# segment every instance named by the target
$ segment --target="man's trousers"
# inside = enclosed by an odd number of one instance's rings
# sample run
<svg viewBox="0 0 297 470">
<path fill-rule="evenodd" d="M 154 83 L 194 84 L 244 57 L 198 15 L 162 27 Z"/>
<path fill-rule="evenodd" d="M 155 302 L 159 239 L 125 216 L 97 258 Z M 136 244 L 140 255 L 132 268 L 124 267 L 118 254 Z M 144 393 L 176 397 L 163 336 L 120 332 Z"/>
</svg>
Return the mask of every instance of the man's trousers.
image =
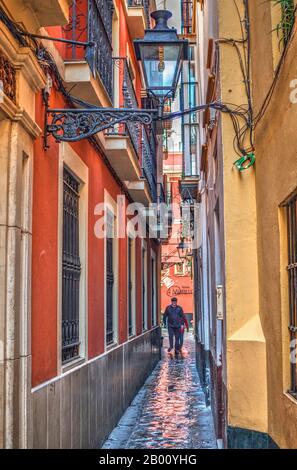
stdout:
<svg viewBox="0 0 297 470">
<path fill-rule="evenodd" d="M 175 338 L 175 350 L 178 351 L 179 351 L 180 347 L 180 327 L 176 328 L 174 328 L 170 326 L 168 326 L 170 348 L 173 349 L 173 338 Z"/>
</svg>

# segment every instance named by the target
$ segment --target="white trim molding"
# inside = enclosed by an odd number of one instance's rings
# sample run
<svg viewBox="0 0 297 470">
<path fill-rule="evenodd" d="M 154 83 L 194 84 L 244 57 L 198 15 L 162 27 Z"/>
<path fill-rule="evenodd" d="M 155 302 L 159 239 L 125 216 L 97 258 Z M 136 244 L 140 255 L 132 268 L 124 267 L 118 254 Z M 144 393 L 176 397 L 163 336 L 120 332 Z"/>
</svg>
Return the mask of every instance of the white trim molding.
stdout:
<svg viewBox="0 0 297 470">
<path fill-rule="evenodd" d="M 61 142 L 59 154 L 59 170 L 58 225 L 58 296 L 57 335 L 58 339 L 57 344 L 58 370 L 58 375 L 60 375 L 66 367 L 67 371 L 71 365 L 76 366 L 76 361 L 63 366 L 61 354 L 62 348 L 62 333 L 61 329 L 62 321 L 62 262 L 63 228 L 63 170 L 65 166 L 76 176 L 81 183 L 80 189 L 79 210 L 79 244 L 81 267 L 80 287 L 79 296 L 79 325 L 80 347 L 80 358 L 86 360 L 88 357 L 88 203 L 89 181 L 89 170 L 87 166 L 69 144 Z"/>
<path fill-rule="evenodd" d="M 119 281 L 118 283 L 119 275 L 119 240 L 117 236 L 118 230 L 118 213 L 117 204 L 106 189 L 104 189 L 104 202 L 110 212 L 112 212 L 114 219 L 113 233 L 114 237 L 113 250 L 113 269 L 114 275 L 113 298 L 113 321 L 114 337 L 114 341 L 112 345 L 106 345 L 106 316 L 107 312 L 106 297 L 106 270 L 107 266 L 106 255 L 106 236 L 104 239 L 104 339 L 105 351 L 117 345 L 119 338 Z M 105 212 L 105 218 L 107 215 Z"/>
</svg>

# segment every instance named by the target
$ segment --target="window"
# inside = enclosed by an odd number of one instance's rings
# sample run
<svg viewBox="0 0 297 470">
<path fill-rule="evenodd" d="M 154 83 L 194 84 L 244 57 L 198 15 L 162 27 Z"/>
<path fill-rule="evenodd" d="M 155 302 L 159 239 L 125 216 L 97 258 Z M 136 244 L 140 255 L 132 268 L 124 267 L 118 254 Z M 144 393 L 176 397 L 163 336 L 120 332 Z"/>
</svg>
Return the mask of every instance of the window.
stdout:
<svg viewBox="0 0 297 470">
<path fill-rule="evenodd" d="M 288 265 L 287 267 L 288 275 L 290 316 L 289 325 L 290 338 L 292 348 L 296 349 L 297 339 L 297 287 L 296 283 L 297 275 L 297 219 L 296 215 L 297 207 L 297 195 L 287 205 L 288 252 Z M 297 383 L 296 364 L 291 360 L 291 386 L 290 392 L 297 398 Z"/>
<path fill-rule="evenodd" d="M 73 174 L 64 167 L 63 178 L 63 244 L 62 267 L 63 276 L 62 287 L 62 364 L 79 357 L 79 348 L 80 344 L 79 331 L 79 296 L 80 286 L 81 266 L 79 248 L 79 196 L 80 184 Z"/>
<path fill-rule="evenodd" d="M 107 225 L 106 248 L 106 342 L 107 346 L 114 342 L 114 276 L 114 218 L 113 214 L 107 211 Z"/>
<path fill-rule="evenodd" d="M 176 263 L 174 266 L 174 271 L 175 275 L 182 276 L 186 275 L 185 274 L 184 263 Z"/>
<path fill-rule="evenodd" d="M 157 293 L 156 272 L 156 256 L 154 251 L 151 251 L 151 296 L 152 316 L 152 326 L 156 326 L 157 324 Z"/>
<path fill-rule="evenodd" d="M 135 334 L 135 276 L 135 240 L 129 236 L 128 239 L 128 332 L 129 338 Z"/>
<path fill-rule="evenodd" d="M 143 245 L 142 248 L 142 301 L 143 327 L 143 331 L 147 330 L 147 278 L 147 250 L 145 245 Z"/>
</svg>

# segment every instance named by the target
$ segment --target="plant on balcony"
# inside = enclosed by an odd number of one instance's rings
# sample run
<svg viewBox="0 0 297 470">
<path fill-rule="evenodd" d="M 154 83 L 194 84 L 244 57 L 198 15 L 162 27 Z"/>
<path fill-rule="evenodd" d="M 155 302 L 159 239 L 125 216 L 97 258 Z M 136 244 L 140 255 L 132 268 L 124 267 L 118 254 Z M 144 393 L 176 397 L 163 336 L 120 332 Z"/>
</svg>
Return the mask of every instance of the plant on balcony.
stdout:
<svg viewBox="0 0 297 470">
<path fill-rule="evenodd" d="M 281 9 L 281 18 L 279 22 L 274 29 L 277 33 L 280 38 L 280 45 L 282 44 L 286 45 L 290 37 L 293 27 L 295 23 L 295 16 L 296 10 L 294 0 L 271 0 L 275 6 L 279 6 Z"/>
</svg>

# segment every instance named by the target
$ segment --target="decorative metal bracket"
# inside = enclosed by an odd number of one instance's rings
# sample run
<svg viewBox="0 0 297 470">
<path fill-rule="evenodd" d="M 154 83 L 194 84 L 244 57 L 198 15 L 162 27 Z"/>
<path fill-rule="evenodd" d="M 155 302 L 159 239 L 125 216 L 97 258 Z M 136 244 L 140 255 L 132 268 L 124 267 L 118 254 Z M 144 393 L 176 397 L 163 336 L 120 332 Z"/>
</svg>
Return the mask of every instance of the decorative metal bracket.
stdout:
<svg viewBox="0 0 297 470">
<path fill-rule="evenodd" d="M 119 123 L 126 122 L 137 122 L 144 125 L 148 125 L 152 123 L 154 117 L 157 113 L 157 110 L 136 109 L 124 108 L 89 108 L 85 109 L 46 109 L 46 122 L 45 137 L 53 135 L 57 142 L 76 142 L 90 137 Z M 47 143 L 45 138 L 45 146 L 47 147 Z M 49 123 L 49 118 L 52 121 Z"/>
</svg>

